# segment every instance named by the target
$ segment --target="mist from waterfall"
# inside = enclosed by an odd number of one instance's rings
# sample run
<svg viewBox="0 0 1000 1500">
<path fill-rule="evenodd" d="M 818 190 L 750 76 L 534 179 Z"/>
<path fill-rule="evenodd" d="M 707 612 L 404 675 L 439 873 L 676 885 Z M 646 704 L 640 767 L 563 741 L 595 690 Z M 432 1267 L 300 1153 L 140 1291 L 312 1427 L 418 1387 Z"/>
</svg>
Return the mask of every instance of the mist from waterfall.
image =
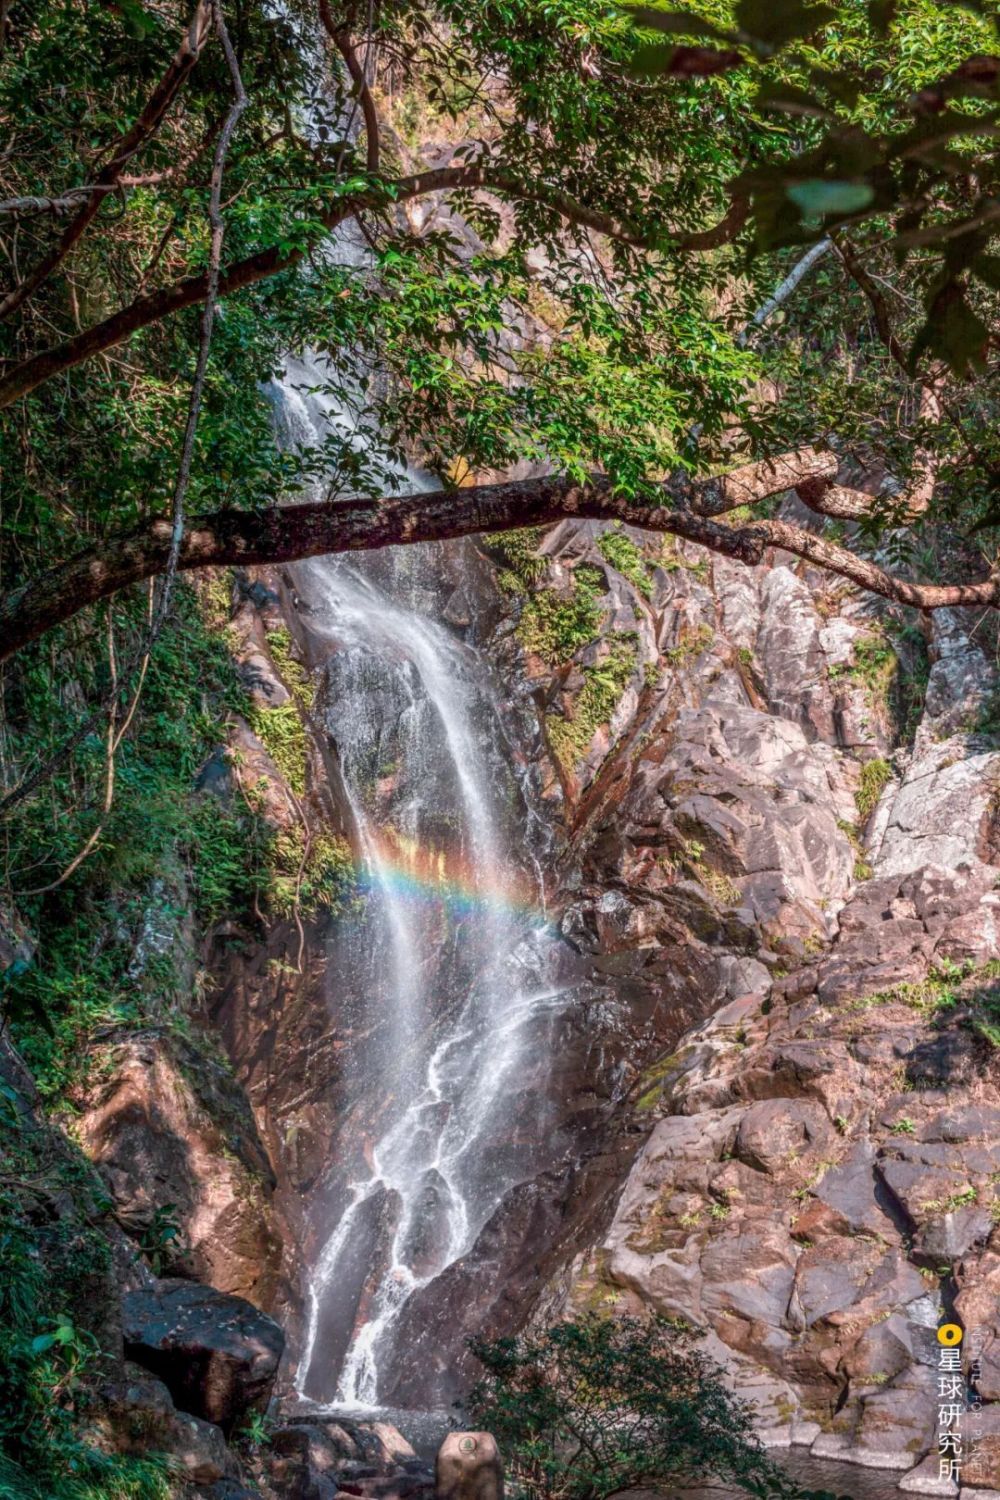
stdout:
<svg viewBox="0 0 1000 1500">
<path fill-rule="evenodd" d="M 352 1037 L 344 1059 L 345 1089 L 368 1109 L 347 1107 L 336 1154 L 314 1196 L 315 1253 L 306 1294 L 306 1333 L 296 1381 L 301 1395 L 355 1407 L 379 1404 L 387 1362 L 398 1369 L 411 1354 L 393 1341 L 401 1313 L 447 1267 L 467 1255 L 503 1196 L 559 1152 L 547 1138 L 545 1090 L 537 1087 L 539 1057 L 545 1057 L 565 994 L 557 979 L 538 870 L 544 827 L 514 729 L 506 719 L 488 661 L 439 617 L 434 565 L 461 577 L 470 544 L 396 550 L 375 557 L 322 559 L 295 569 L 296 592 L 314 638 L 329 642 L 323 687 L 318 699 L 349 811 L 360 869 L 361 910 L 337 932 L 328 955 L 328 1004 Z M 331 421 L 349 433 L 347 418 L 319 394 L 321 365 L 290 361 L 281 391 L 279 415 L 286 440 L 319 446 Z"/>
</svg>

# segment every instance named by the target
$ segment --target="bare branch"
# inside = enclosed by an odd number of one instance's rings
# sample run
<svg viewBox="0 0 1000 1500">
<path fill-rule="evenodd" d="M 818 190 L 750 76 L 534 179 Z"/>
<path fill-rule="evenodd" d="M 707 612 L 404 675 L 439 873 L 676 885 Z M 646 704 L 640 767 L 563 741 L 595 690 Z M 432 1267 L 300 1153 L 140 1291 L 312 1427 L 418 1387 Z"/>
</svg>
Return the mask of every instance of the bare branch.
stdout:
<svg viewBox="0 0 1000 1500">
<path fill-rule="evenodd" d="M 340 53 L 347 69 L 359 101 L 365 125 L 367 170 L 373 174 L 379 172 L 380 156 L 380 142 L 378 117 L 374 102 L 363 67 L 358 59 L 346 28 L 335 24 L 329 5 L 329 0 L 319 0 L 319 12 L 324 28 Z"/>
<path fill-rule="evenodd" d="M 833 241 L 828 237 L 817 242 L 803 255 L 773 293 L 753 314 L 748 325 L 740 334 L 738 341 L 741 345 L 746 343 L 753 330 L 764 325 L 794 292 L 811 269 L 831 248 Z"/>
</svg>

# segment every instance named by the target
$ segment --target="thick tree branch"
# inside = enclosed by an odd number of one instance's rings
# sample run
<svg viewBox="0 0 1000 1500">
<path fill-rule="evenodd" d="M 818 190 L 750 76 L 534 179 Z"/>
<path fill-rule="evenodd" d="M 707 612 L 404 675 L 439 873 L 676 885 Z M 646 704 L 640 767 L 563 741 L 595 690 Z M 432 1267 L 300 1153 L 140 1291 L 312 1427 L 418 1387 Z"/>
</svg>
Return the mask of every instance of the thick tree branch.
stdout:
<svg viewBox="0 0 1000 1500">
<path fill-rule="evenodd" d="M 107 192 L 117 184 L 126 163 L 157 131 L 167 111 L 197 62 L 210 31 L 211 13 L 210 0 L 198 0 L 181 43 L 140 114 L 115 145 L 111 156 L 94 183 L 89 196 L 54 246 L 0 303 L 0 318 L 9 317 L 57 269 L 84 233 L 98 212 Z"/>
<path fill-rule="evenodd" d="M 380 140 L 378 116 L 365 73 L 352 44 L 348 31 L 335 23 L 329 5 L 329 0 L 319 0 L 319 13 L 323 26 L 342 57 L 355 90 L 363 115 L 366 139 L 366 167 L 371 174 L 379 172 L 380 154 Z"/>
<path fill-rule="evenodd" d="M 788 551 L 889 600 L 926 611 L 949 607 L 1000 607 L 1000 576 L 973 583 L 948 585 L 917 584 L 895 576 L 838 544 L 808 532 L 792 524 L 777 520 L 755 522 L 743 530 L 761 543 Z"/>
<path fill-rule="evenodd" d="M 929 610 L 947 605 L 997 605 L 998 581 L 952 586 L 919 585 L 898 579 L 843 547 L 784 522 L 764 520 L 737 526 L 711 519 L 727 510 L 787 489 L 796 455 L 787 456 L 751 466 L 718 480 L 672 480 L 664 488 L 664 506 L 637 504 L 612 493 L 609 482 L 597 476 L 585 485 L 560 476 L 387 498 L 380 501 L 313 502 L 250 512 L 225 509 L 191 520 L 183 538 L 176 567 L 181 570 L 220 565 L 246 566 L 459 537 L 553 523 L 567 516 L 622 522 L 643 529 L 676 535 L 746 564 L 758 564 L 769 547 L 782 548 L 888 598 Z M 72 559 L 22 586 L 0 604 L 0 661 L 89 604 L 165 569 L 171 551 L 171 522 L 159 520 Z M 816 467 L 830 458 L 805 449 L 800 462 Z"/>
</svg>

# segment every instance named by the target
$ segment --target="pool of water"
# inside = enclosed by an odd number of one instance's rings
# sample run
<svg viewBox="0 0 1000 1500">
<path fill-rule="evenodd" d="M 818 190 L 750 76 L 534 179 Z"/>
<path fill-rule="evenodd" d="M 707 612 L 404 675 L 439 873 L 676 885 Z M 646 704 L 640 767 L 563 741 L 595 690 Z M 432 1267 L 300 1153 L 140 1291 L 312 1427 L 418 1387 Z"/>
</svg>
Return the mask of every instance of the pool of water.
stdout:
<svg viewBox="0 0 1000 1500">
<path fill-rule="evenodd" d="M 802 1487 L 825 1490 L 850 1500 L 905 1500 L 898 1486 L 899 1472 L 871 1469 L 832 1460 L 813 1459 L 804 1448 L 771 1450 L 771 1456 Z M 446 1433 L 462 1425 L 461 1413 L 444 1410 L 428 1411 L 401 1410 L 390 1407 L 350 1408 L 339 1406 L 329 1414 L 364 1422 L 380 1421 L 391 1423 L 403 1434 L 421 1458 L 432 1461 Z M 693 1487 L 667 1486 L 659 1490 L 633 1490 L 626 1492 L 630 1500 L 747 1500 L 746 1492 L 726 1485 Z"/>
<path fill-rule="evenodd" d="M 811 1458 L 806 1449 L 772 1450 L 771 1455 L 789 1476 L 804 1487 L 823 1490 L 854 1500 L 906 1500 L 898 1486 L 899 1472 L 872 1469 L 836 1461 Z M 713 1487 L 704 1486 L 691 1489 L 665 1489 L 659 1493 L 662 1500 L 728 1500 L 747 1500 L 746 1492 L 725 1486 Z"/>
</svg>

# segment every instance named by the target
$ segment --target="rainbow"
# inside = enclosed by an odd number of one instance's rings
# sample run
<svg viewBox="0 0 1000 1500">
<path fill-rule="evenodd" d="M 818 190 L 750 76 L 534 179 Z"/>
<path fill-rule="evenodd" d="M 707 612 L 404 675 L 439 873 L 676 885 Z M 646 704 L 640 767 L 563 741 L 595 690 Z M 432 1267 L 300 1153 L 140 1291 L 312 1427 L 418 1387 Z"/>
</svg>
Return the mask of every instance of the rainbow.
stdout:
<svg viewBox="0 0 1000 1500">
<path fill-rule="evenodd" d="M 387 885 L 394 895 L 414 904 L 434 904 L 460 915 L 478 913 L 528 915 L 543 920 L 545 915 L 537 890 L 522 873 L 474 866 L 460 852 L 426 844 L 407 837 L 388 824 L 377 837 L 375 852 L 379 869 L 376 877 L 362 860 L 356 861 L 356 880 L 360 889 L 372 889 L 378 884 Z"/>
</svg>

